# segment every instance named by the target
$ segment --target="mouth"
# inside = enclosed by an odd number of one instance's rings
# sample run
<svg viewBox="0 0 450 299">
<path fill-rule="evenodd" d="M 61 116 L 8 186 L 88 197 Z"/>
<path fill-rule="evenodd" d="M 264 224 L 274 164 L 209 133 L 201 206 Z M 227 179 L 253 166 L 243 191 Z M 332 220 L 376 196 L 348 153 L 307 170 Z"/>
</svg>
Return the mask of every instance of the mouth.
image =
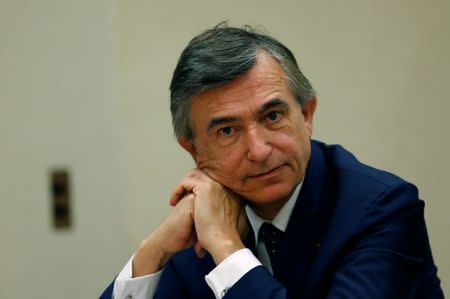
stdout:
<svg viewBox="0 0 450 299">
<path fill-rule="evenodd" d="M 270 177 L 278 174 L 286 165 L 287 164 L 283 164 L 281 165 L 276 167 L 269 170 L 269 171 L 258 173 L 253 175 L 249 175 L 248 178 L 255 179 Z"/>
</svg>

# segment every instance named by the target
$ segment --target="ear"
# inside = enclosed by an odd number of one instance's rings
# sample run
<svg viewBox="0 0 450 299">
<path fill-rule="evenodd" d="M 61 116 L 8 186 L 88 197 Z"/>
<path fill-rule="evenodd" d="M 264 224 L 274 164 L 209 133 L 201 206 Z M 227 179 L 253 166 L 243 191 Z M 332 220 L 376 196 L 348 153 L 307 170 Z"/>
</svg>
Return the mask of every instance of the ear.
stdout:
<svg viewBox="0 0 450 299">
<path fill-rule="evenodd" d="M 182 137 L 178 137 L 180 138 L 177 138 L 177 141 L 182 148 L 191 154 L 191 155 L 195 162 L 196 161 L 197 151 L 196 153 L 196 148 L 193 142 Z"/>
<path fill-rule="evenodd" d="M 314 97 L 307 102 L 306 102 L 302 108 L 302 113 L 305 119 L 305 123 L 306 122 L 312 126 L 313 122 L 313 118 L 317 105 L 317 99 Z"/>
<path fill-rule="evenodd" d="M 302 113 L 304 117 L 305 125 L 307 129 L 309 132 L 310 138 L 311 138 L 313 131 L 313 119 L 314 115 L 317 105 L 317 100 L 315 97 L 311 99 L 306 103 L 304 105 L 302 108 Z"/>
</svg>

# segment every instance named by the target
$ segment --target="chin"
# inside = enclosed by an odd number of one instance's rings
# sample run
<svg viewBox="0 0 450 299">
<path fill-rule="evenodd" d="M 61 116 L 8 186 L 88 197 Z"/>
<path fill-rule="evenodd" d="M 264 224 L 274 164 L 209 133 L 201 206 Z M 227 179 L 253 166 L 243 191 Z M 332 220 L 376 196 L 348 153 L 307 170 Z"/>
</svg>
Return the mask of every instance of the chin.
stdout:
<svg viewBox="0 0 450 299">
<path fill-rule="evenodd" d="M 281 186 L 269 186 L 263 187 L 257 191 L 250 194 L 243 195 L 249 202 L 249 203 L 253 204 L 257 206 L 262 206 L 266 205 L 269 206 L 273 205 L 275 206 L 284 205 L 289 199 L 296 186 L 297 185 L 283 185 Z"/>
</svg>

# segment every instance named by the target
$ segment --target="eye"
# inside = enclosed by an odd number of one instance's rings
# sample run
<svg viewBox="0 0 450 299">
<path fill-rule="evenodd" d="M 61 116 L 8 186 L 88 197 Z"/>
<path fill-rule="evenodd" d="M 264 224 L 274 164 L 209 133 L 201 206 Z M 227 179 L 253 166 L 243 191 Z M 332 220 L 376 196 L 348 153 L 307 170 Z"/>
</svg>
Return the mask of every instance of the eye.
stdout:
<svg viewBox="0 0 450 299">
<path fill-rule="evenodd" d="M 234 127 L 228 126 L 230 127 L 224 127 L 218 130 L 218 135 L 225 136 L 229 136 L 233 135 L 236 131 L 236 128 Z"/>
<path fill-rule="evenodd" d="M 276 111 L 274 111 L 269 112 L 266 116 L 266 118 L 268 122 L 275 122 L 281 118 L 283 114 L 281 111 L 274 110 Z"/>
</svg>

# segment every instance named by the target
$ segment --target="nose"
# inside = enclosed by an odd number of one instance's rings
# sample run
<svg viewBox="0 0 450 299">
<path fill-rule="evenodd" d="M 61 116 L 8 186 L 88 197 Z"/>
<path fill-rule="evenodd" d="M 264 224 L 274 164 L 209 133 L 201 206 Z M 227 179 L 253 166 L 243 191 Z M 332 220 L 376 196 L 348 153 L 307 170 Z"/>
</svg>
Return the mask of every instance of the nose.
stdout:
<svg viewBox="0 0 450 299">
<path fill-rule="evenodd" d="M 252 161 L 258 162 L 262 162 L 266 161 L 269 157 L 272 151 L 272 146 L 268 139 L 267 132 L 264 132 L 264 128 L 258 127 L 260 126 L 256 126 L 248 130 L 247 135 L 247 158 Z"/>
</svg>

